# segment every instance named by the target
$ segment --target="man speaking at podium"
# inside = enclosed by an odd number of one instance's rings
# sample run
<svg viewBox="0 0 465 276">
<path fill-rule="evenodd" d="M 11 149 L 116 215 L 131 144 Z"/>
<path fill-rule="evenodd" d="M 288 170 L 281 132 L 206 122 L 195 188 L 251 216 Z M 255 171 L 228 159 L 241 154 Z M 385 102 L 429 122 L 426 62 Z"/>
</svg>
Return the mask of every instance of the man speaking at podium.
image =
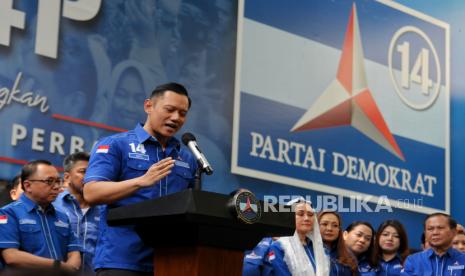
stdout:
<svg viewBox="0 0 465 276">
<path fill-rule="evenodd" d="M 93 205 L 102 203 L 105 207 L 101 213 L 100 230 L 94 260 L 94 268 L 99 276 L 114 275 L 153 275 L 153 249 L 145 245 L 132 226 L 108 226 L 106 220 L 109 209 L 156 198 L 177 192 L 187 188 L 190 183 L 194 181 L 194 177 L 197 166 L 195 158 L 187 148 L 181 148 L 180 143 L 174 136 L 184 123 L 191 103 L 187 90 L 181 85 L 176 83 L 168 83 L 156 87 L 149 99 L 144 100 L 144 108 L 147 118 L 144 124 L 139 124 L 133 130 L 101 139 L 93 148 L 89 164 L 84 181 L 84 199 Z"/>
</svg>

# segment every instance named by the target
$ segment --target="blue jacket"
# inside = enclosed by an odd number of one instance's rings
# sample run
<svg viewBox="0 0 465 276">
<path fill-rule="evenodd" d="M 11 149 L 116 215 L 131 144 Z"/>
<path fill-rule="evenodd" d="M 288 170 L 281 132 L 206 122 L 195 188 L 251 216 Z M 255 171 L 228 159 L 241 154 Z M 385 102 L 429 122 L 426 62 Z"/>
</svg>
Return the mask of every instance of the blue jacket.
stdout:
<svg viewBox="0 0 465 276">
<path fill-rule="evenodd" d="M 11 203 L 0 209 L 0 248 L 15 248 L 42 257 L 64 261 L 66 261 L 68 252 L 81 251 L 81 247 L 79 241 L 72 231 L 68 217 L 63 213 L 55 209 L 51 203 L 44 211 L 43 209 L 24 194 L 15 202 Z"/>
<path fill-rule="evenodd" d="M 435 276 L 456 276 L 465 275 L 465 254 L 462 253 L 450 247 L 447 252 L 443 256 L 439 256 L 431 249 L 426 250 L 412 255 L 408 256 L 404 264 L 404 268 L 401 274 L 405 276 L 410 275 Z"/>
<path fill-rule="evenodd" d="M 368 261 L 366 257 L 367 256 L 362 256 L 362 257 L 358 259 L 358 269 L 359 275 L 364 276 L 376 276 L 379 270 L 379 268 L 377 267 L 373 268 Z"/>
<path fill-rule="evenodd" d="M 158 141 L 144 130 L 141 124 L 138 124 L 134 130 L 104 138 L 95 145 L 92 151 L 84 182 L 99 181 L 112 181 L 116 182 L 135 178 L 144 175 L 151 166 L 160 160 L 169 157 L 176 161 L 170 174 L 150 187 L 139 190 L 130 196 L 108 205 L 103 205 L 103 209 L 100 215 L 99 235 L 94 258 L 94 269 L 103 268 L 123 269 L 146 272 L 153 272 L 153 248 L 145 244 L 135 230 L 135 225 L 115 226 L 109 226 L 106 222 L 109 209 L 153 199 L 187 189 L 193 180 L 197 166 L 196 161 L 191 153 L 186 147 L 182 147 L 179 141 L 174 137 L 169 140 L 165 150 Z"/>
<path fill-rule="evenodd" d="M 382 276 L 399 276 L 403 267 L 402 266 L 401 256 L 397 255 L 394 258 L 388 261 L 381 260 L 380 263 L 379 270 L 377 274 L 377 275 Z"/>
<path fill-rule="evenodd" d="M 243 276 L 258 276 L 262 275 L 264 266 L 264 261 L 268 253 L 273 240 L 271 237 L 266 237 L 262 239 L 252 251 L 247 251 L 244 258 L 243 263 Z"/>
<path fill-rule="evenodd" d="M 330 276 L 352 276 L 352 272 L 350 267 L 342 264 L 338 261 L 338 255 L 337 248 L 332 248 L 332 249 L 328 251 L 328 250 L 325 246 L 325 251 L 330 258 Z"/>
<path fill-rule="evenodd" d="M 62 192 L 53 203 L 56 209 L 66 213 L 70 221 L 72 230 L 78 239 L 82 247 L 82 263 L 81 270 L 84 275 L 94 275 L 92 263 L 98 235 L 98 226 L 100 222 L 100 212 L 101 206 L 90 207 L 84 214 L 78 202 L 73 195 L 66 191 Z"/>
</svg>

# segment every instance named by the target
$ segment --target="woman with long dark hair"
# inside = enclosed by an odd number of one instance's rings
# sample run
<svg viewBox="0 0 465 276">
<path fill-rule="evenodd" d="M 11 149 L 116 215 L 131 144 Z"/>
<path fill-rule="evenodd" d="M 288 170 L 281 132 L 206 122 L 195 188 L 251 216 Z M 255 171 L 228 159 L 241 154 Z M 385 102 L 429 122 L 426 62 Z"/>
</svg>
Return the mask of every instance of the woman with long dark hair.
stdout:
<svg viewBox="0 0 465 276">
<path fill-rule="evenodd" d="M 387 220 L 380 225 L 376 234 L 375 251 L 375 257 L 379 263 L 380 274 L 383 275 L 393 275 L 391 276 L 400 275 L 404 262 L 409 253 L 408 238 L 405 230 L 402 224 L 396 220 Z"/>
<path fill-rule="evenodd" d="M 373 228 L 370 223 L 363 221 L 354 221 L 347 227 L 343 234 L 343 237 L 346 245 L 353 255 L 357 258 L 358 264 L 358 270 L 360 274 L 365 275 L 375 273 L 378 269 L 378 264 L 375 257 L 373 259 L 374 253 L 374 241 L 375 233 Z"/>
<path fill-rule="evenodd" d="M 357 271 L 357 262 L 355 258 L 348 250 L 344 242 L 342 227 L 342 221 L 339 213 L 332 211 L 323 211 L 318 214 L 318 219 L 320 227 L 320 231 L 325 248 L 330 257 L 331 264 L 330 267 L 330 275 L 336 276 L 345 275 L 349 276 L 352 275 L 356 275 Z"/>
</svg>

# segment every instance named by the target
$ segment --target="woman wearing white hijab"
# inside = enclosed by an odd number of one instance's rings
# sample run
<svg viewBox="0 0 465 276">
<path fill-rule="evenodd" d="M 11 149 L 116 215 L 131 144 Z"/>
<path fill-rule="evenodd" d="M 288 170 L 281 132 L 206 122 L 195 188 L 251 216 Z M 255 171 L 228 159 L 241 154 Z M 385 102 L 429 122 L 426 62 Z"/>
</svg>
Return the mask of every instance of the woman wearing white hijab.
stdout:
<svg viewBox="0 0 465 276">
<path fill-rule="evenodd" d="M 266 272 L 271 275 L 316 276 L 324 276 L 329 275 L 329 261 L 324 249 L 323 244 L 318 225 L 317 217 L 311 205 L 311 202 L 306 201 L 302 198 L 298 198 L 288 203 L 288 205 L 292 205 L 295 212 L 296 231 L 292 237 L 282 237 L 272 244 L 267 259 L 267 267 Z"/>
</svg>

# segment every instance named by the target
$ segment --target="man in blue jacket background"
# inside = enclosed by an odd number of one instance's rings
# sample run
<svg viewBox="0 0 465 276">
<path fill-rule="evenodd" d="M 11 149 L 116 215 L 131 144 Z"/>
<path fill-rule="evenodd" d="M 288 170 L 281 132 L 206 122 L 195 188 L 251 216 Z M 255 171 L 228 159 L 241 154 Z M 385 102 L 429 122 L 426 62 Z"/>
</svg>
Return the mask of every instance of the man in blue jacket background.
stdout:
<svg viewBox="0 0 465 276">
<path fill-rule="evenodd" d="M 3 259 L 8 266 L 19 268 L 60 268 L 72 271 L 78 270 L 81 264 L 81 259 L 80 255 L 81 247 L 70 226 L 68 217 L 63 213 L 55 209 L 52 203 L 58 195 L 63 182 L 59 175 L 57 169 L 47 160 L 37 160 L 28 163 L 22 168 L 21 177 L 24 192 L 18 200 L 0 209 L 0 249 Z"/>
<path fill-rule="evenodd" d="M 90 157 L 90 154 L 86 152 L 76 152 L 66 157 L 63 162 L 64 174 L 64 182 L 67 189 L 59 195 L 53 204 L 59 210 L 67 214 L 70 221 L 71 228 L 75 235 L 78 239 L 82 248 L 82 265 L 80 270 L 85 276 L 94 275 L 93 268 L 93 260 L 98 233 L 100 220 L 100 214 L 101 206 L 91 206 L 83 199 L 83 181 Z"/>
<path fill-rule="evenodd" d="M 465 275 L 465 254 L 462 253 L 452 248 L 452 241 L 456 233 L 456 229 L 457 225 L 456 221 L 446 214 L 440 213 L 434 213 L 427 216 L 424 223 L 425 238 L 429 243 L 431 248 L 407 257 L 401 275 L 427 275 L 456 276 Z"/>
</svg>

